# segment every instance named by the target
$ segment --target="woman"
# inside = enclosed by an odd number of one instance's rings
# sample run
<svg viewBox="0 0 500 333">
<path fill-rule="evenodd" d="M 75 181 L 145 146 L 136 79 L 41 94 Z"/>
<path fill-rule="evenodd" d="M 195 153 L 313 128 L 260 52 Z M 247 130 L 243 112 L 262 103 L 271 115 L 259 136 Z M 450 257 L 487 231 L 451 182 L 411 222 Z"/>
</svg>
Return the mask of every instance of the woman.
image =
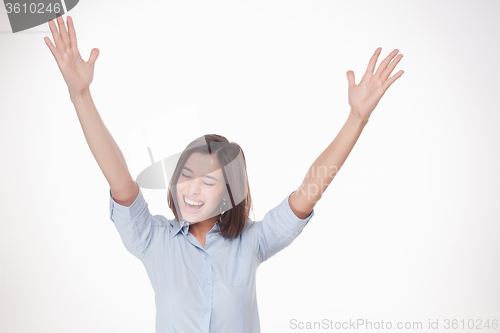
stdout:
<svg viewBox="0 0 500 333">
<path fill-rule="evenodd" d="M 49 24 L 56 46 L 46 36 L 45 41 L 55 58 L 65 80 L 88 144 L 110 186 L 110 207 L 111 217 L 127 250 L 141 260 L 145 267 L 154 289 L 157 312 L 156 321 L 156 332 L 215 332 L 219 333 L 260 332 L 258 310 L 256 301 L 255 274 L 259 265 L 286 247 L 298 236 L 314 214 L 314 207 L 347 158 L 377 104 L 390 85 L 403 74 L 403 70 L 388 78 L 401 58 L 397 49 L 389 54 L 374 73 L 375 67 L 381 48 L 377 49 L 369 61 L 367 70 L 360 83 L 356 86 L 352 70 L 347 72 L 349 88 L 348 98 L 351 109 L 347 120 L 335 139 L 313 163 L 300 186 L 266 214 L 262 221 L 255 223 L 248 218 L 251 206 L 244 154 L 240 147 L 219 135 L 206 135 L 193 141 L 181 155 L 168 189 L 168 202 L 176 218 L 171 220 L 159 215 L 152 216 L 140 189 L 129 173 L 124 157 L 101 119 L 92 99 L 89 88 L 93 78 L 94 67 L 99 51 L 93 48 L 88 62 L 83 61 L 78 51 L 75 31 L 71 16 L 67 18 L 68 31 L 61 16 L 58 16 L 59 32 L 53 20 Z"/>
</svg>

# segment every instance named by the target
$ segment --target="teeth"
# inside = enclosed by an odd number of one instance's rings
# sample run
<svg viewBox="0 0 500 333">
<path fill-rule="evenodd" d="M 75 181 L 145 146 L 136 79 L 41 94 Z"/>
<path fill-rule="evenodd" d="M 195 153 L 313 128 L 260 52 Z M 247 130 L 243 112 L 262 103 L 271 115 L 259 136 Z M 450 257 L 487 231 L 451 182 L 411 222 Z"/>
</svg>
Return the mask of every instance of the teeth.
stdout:
<svg viewBox="0 0 500 333">
<path fill-rule="evenodd" d="M 191 201 L 184 197 L 185 202 L 187 202 L 189 204 L 198 206 L 203 204 L 203 202 L 198 203 Z"/>
</svg>

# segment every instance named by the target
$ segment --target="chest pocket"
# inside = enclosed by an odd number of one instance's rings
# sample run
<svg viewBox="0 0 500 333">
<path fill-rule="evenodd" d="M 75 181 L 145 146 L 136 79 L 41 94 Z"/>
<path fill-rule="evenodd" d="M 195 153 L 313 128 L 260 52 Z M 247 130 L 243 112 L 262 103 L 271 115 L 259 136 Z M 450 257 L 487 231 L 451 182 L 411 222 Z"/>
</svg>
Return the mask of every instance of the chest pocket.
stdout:
<svg viewBox="0 0 500 333">
<path fill-rule="evenodd" d="M 250 280 L 252 273 L 251 267 L 251 263 L 249 259 L 240 256 L 229 259 L 226 265 L 226 282 L 230 285 L 236 287 L 243 288 L 247 286 Z"/>
</svg>

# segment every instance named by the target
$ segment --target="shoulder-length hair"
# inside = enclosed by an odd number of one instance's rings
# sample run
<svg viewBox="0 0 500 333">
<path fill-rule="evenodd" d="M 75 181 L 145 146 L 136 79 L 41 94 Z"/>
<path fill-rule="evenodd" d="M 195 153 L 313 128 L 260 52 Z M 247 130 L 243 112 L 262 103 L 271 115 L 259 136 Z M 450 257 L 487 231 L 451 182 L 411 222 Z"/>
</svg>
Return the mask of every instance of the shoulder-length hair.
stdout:
<svg viewBox="0 0 500 333">
<path fill-rule="evenodd" d="M 231 240 L 241 235 L 245 227 L 246 222 L 252 209 L 252 203 L 248 180 L 245 156 L 242 149 L 237 143 L 228 141 L 225 137 L 215 134 L 207 134 L 196 139 L 189 144 L 180 156 L 170 181 L 168 189 L 168 202 L 169 208 L 173 211 L 175 218 L 179 221 L 179 213 L 176 208 L 179 203 L 175 189 L 183 167 L 191 154 L 196 152 L 205 154 L 209 154 L 218 162 L 224 177 L 228 197 L 224 198 L 232 207 L 222 214 L 222 218 L 219 222 L 219 228 L 216 232 Z M 218 206 L 221 207 L 222 199 Z"/>
</svg>

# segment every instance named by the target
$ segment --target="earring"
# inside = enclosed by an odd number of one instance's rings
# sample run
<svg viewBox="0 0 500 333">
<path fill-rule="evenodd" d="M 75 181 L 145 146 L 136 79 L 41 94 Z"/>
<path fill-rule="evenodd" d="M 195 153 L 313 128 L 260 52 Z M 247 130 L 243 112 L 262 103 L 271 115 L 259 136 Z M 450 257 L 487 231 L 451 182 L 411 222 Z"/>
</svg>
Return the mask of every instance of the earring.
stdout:
<svg viewBox="0 0 500 333">
<path fill-rule="evenodd" d="M 219 224 L 222 220 L 222 216 L 226 211 L 226 202 L 227 201 L 223 200 L 223 205 L 220 207 L 219 212 L 220 210 L 220 215 L 218 221 Z M 222 210 L 223 208 L 221 207 L 224 207 L 224 210 Z"/>
<path fill-rule="evenodd" d="M 221 215 L 223 215 L 226 211 L 226 202 L 227 201 L 223 200 L 223 204 L 220 208 L 219 210 Z M 223 208 L 224 206 L 224 210 Z"/>
</svg>

